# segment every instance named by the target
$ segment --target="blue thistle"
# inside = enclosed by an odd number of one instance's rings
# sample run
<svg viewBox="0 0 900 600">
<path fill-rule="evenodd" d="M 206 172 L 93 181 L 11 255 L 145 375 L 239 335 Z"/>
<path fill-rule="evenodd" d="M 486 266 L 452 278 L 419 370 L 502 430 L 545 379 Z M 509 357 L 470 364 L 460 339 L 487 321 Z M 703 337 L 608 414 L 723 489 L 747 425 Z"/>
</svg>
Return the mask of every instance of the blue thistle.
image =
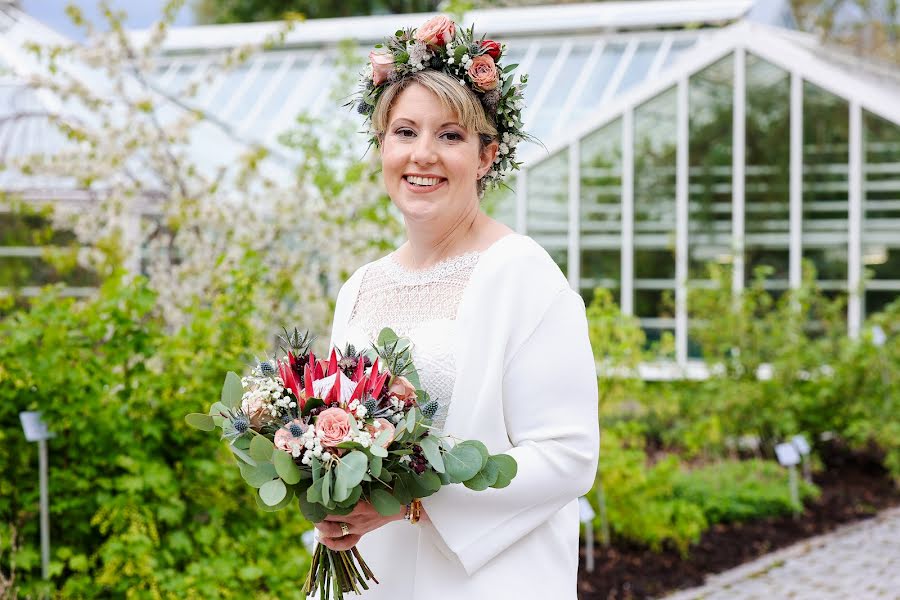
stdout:
<svg viewBox="0 0 900 600">
<path fill-rule="evenodd" d="M 289 427 L 290 432 L 293 437 L 299 437 L 303 434 L 303 430 L 301 426 L 297 423 L 291 423 Z"/>
<path fill-rule="evenodd" d="M 429 419 L 433 419 L 436 414 L 439 407 L 437 400 L 431 400 L 424 405 L 421 409 L 422 415 Z"/>
<path fill-rule="evenodd" d="M 269 361 L 263 361 L 259 363 L 259 367 L 260 371 L 263 376 L 271 377 L 275 377 L 276 373 L 276 370 L 273 364 Z"/>
</svg>

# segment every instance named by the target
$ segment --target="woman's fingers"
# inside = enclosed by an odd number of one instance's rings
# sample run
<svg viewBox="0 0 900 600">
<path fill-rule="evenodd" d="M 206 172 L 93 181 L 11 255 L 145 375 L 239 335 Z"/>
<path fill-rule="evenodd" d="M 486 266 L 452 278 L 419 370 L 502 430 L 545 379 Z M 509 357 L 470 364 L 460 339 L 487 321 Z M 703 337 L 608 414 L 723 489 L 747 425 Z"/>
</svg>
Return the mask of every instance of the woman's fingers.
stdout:
<svg viewBox="0 0 900 600">
<path fill-rule="evenodd" d="M 316 529 L 320 532 L 320 537 L 335 538 L 339 538 L 345 535 L 341 527 L 342 522 L 326 521 L 322 521 L 315 524 Z M 354 530 L 353 524 L 347 523 L 348 532 Z"/>
<path fill-rule="evenodd" d="M 324 537 L 320 537 L 319 541 L 328 548 L 335 551 L 342 551 L 349 550 L 357 544 L 362 537 L 358 535 L 351 534 L 346 536 L 336 538 Z"/>
</svg>

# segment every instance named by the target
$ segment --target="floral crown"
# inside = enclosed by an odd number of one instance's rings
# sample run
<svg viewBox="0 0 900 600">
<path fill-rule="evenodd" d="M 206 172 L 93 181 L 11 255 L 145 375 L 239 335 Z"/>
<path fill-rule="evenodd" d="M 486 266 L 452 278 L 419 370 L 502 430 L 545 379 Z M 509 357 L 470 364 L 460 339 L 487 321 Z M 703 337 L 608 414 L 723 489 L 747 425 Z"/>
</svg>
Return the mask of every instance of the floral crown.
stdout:
<svg viewBox="0 0 900 600">
<path fill-rule="evenodd" d="M 498 187 L 506 175 L 520 168 L 521 163 L 516 161 L 516 147 L 520 141 L 534 139 L 522 130 L 523 91 L 527 83 L 527 75 L 521 75 L 517 84 L 513 84 L 513 70 L 519 65 L 513 64 L 503 67 L 498 63 L 506 51 L 506 46 L 486 38 L 475 39 L 474 28 L 461 29 L 447 16 L 435 16 L 418 28 L 399 30 L 369 54 L 370 61 L 361 77 L 358 98 L 350 102 L 370 121 L 381 94 L 391 84 L 424 69 L 432 69 L 444 72 L 472 90 L 498 129 L 499 150 L 493 165 L 483 179 L 486 187 Z M 370 145 L 378 145 L 377 134 L 369 124 Z"/>
</svg>

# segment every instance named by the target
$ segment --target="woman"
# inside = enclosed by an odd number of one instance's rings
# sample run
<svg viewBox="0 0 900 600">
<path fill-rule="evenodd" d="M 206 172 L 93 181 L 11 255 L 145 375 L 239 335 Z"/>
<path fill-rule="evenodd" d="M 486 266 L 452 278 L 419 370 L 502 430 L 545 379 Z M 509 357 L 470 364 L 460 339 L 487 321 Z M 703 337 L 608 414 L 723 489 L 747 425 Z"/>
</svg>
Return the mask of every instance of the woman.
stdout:
<svg viewBox="0 0 900 600">
<path fill-rule="evenodd" d="M 447 17 L 436 17 L 420 28 L 390 39 L 385 53 L 374 54 L 361 112 L 370 116 L 388 193 L 405 220 L 407 241 L 391 254 L 360 268 L 341 288 L 335 311 L 332 345 L 366 347 L 384 326 L 410 338 L 422 385 L 441 405 L 435 421 L 448 435 L 484 441 L 491 453 L 507 452 L 517 460 L 519 472 L 509 487 L 476 492 L 454 484 L 421 501 L 421 519 L 410 525 L 410 506 L 392 517 L 383 517 L 364 502 L 349 516 L 331 517 L 317 525 L 319 541 L 336 551 L 357 545 L 380 582 L 364 598 L 393 600 L 510 598 L 575 599 L 578 556 L 578 498 L 593 486 L 598 454 L 597 387 L 583 303 L 548 254 L 530 238 L 515 233 L 480 210 L 483 189 L 516 167 L 513 148 L 520 137 L 521 85 L 500 90 L 505 76 L 496 63 L 504 49 L 494 42 L 473 40 L 472 32 L 459 32 Z"/>
</svg>

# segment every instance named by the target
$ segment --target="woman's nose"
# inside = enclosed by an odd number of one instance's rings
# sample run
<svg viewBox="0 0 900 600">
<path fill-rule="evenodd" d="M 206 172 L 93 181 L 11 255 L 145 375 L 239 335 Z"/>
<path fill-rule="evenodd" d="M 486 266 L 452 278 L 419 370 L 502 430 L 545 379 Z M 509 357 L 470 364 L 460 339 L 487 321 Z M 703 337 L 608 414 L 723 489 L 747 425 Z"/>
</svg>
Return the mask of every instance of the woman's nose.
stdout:
<svg viewBox="0 0 900 600">
<path fill-rule="evenodd" d="M 422 135 L 415 142 L 412 149 L 411 161 L 421 164 L 431 164 L 437 161 L 436 152 L 433 141 L 430 136 Z"/>
</svg>

